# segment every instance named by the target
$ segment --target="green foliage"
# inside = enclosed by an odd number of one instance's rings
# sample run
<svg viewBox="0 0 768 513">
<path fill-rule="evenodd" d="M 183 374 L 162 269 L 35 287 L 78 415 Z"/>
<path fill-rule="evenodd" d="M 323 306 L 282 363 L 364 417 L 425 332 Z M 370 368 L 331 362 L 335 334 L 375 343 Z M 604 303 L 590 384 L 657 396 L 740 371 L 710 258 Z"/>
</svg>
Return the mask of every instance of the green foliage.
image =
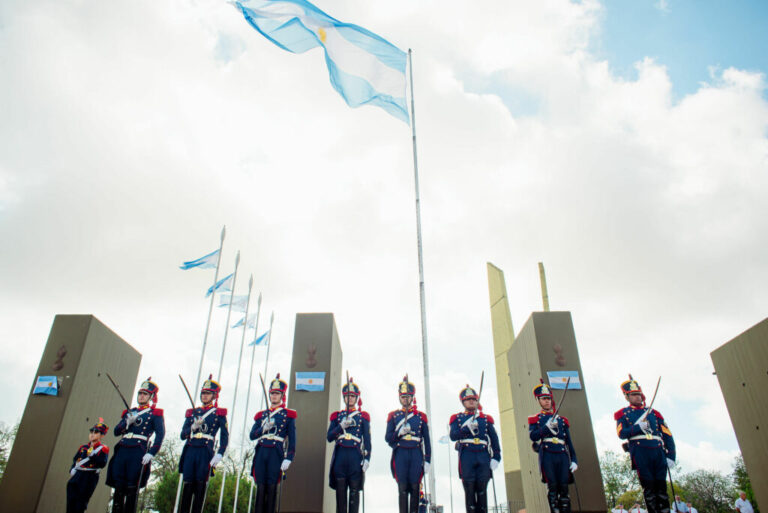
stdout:
<svg viewBox="0 0 768 513">
<path fill-rule="evenodd" d="M 623 504 L 625 510 L 629 510 L 636 503 L 642 506 L 644 505 L 643 498 L 642 489 L 638 487 L 627 490 L 616 498 L 616 505 Z"/>
<path fill-rule="evenodd" d="M 10 426 L 4 423 L 0 422 L 0 479 L 3 475 L 6 467 L 19 425 L 17 422 L 14 426 Z"/>
<path fill-rule="evenodd" d="M 736 496 L 734 487 L 730 479 L 721 472 L 703 469 L 699 469 L 681 476 L 675 484 L 676 492 L 684 501 L 692 503 L 699 513 L 730 513 Z"/>
<path fill-rule="evenodd" d="M 737 493 L 741 491 L 745 492 L 747 498 L 751 503 L 755 513 L 759 513 L 759 509 L 754 496 L 754 492 L 741 454 L 734 459 L 732 478 Z"/>
<path fill-rule="evenodd" d="M 631 463 L 627 453 L 619 454 L 613 451 L 606 451 L 601 456 L 599 462 L 603 479 L 606 501 L 610 508 L 614 508 L 618 504 L 622 497 L 628 493 L 628 490 L 639 490 L 639 485 L 636 472 L 631 469 Z M 624 501 L 624 505 L 626 509 L 636 501 L 634 500 L 628 504 Z"/>
<path fill-rule="evenodd" d="M 152 493 L 154 497 L 152 508 L 162 513 L 172 513 L 175 501 L 179 477 L 179 472 L 173 471 L 165 474 L 157 482 Z M 218 505 L 221 491 L 222 473 L 218 472 L 209 481 L 203 513 L 217 513 Z M 231 474 L 226 474 L 222 504 L 222 511 L 232 511 L 234 504 L 234 495 L 237 482 Z M 238 496 L 238 511 L 246 511 L 250 491 L 251 481 L 248 477 L 241 475 Z"/>
</svg>

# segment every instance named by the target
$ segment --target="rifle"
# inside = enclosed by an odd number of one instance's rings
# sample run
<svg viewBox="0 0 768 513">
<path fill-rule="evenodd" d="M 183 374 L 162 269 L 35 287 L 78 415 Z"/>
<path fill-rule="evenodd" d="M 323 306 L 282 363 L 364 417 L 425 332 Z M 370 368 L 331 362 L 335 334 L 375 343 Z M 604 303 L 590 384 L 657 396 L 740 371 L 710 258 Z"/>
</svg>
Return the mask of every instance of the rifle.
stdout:
<svg viewBox="0 0 768 513">
<path fill-rule="evenodd" d="M 119 386 L 118 386 L 108 373 L 105 373 L 107 377 L 119 395 L 121 399 L 125 406 L 126 410 L 130 410 L 130 406 L 120 390 Z"/>
</svg>

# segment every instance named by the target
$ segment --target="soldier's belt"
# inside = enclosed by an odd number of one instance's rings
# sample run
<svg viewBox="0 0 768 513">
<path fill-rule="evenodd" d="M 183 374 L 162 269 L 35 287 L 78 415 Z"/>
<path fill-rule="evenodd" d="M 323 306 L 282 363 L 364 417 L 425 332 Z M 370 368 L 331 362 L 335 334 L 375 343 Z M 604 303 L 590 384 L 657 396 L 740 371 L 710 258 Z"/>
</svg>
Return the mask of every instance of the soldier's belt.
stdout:
<svg viewBox="0 0 768 513">
<path fill-rule="evenodd" d="M 662 441 L 664 440 L 660 437 L 655 435 L 639 435 L 631 437 L 630 436 L 629 440 L 653 440 Z"/>
<path fill-rule="evenodd" d="M 459 440 L 459 443 L 466 444 L 483 445 L 487 445 L 487 441 L 477 438 L 469 438 L 467 439 L 463 439 Z"/>
<path fill-rule="evenodd" d="M 99 473 L 101 469 L 93 468 L 86 468 L 76 467 L 75 469 L 78 471 L 89 471 L 96 472 L 97 474 Z"/>
<path fill-rule="evenodd" d="M 545 438 L 541 441 L 555 444 L 565 444 L 565 441 L 561 439 L 552 437 L 553 438 Z"/>
<path fill-rule="evenodd" d="M 344 433 L 346 434 L 340 435 L 336 438 L 337 442 L 340 442 L 346 440 L 352 440 L 358 443 L 362 442 L 361 438 L 355 436 L 349 433 Z"/>
<path fill-rule="evenodd" d="M 146 436 L 133 433 L 128 433 L 123 436 L 123 439 L 137 439 L 145 441 L 149 440 L 147 436 Z"/>
<path fill-rule="evenodd" d="M 214 441 L 214 436 L 203 433 L 198 432 L 198 433 L 193 434 L 191 438 L 198 439 L 204 439 Z"/>
<path fill-rule="evenodd" d="M 281 442 L 285 441 L 283 437 L 276 436 L 276 435 L 269 434 L 267 435 L 263 435 L 257 439 L 257 442 L 263 440 L 272 440 Z"/>
<path fill-rule="evenodd" d="M 421 441 L 421 438 L 419 437 L 408 434 L 406 435 L 405 435 L 398 440 L 402 441 Z"/>
</svg>

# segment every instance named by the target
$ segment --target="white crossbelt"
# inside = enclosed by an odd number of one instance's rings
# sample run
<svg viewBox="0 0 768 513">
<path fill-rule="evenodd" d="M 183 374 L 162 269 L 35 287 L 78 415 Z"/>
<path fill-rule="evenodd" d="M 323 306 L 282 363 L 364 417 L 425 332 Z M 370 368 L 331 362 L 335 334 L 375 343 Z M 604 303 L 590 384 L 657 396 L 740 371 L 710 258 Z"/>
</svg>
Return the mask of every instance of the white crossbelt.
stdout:
<svg viewBox="0 0 768 513">
<path fill-rule="evenodd" d="M 353 435 L 349 433 L 345 433 L 343 434 L 338 436 L 336 440 L 337 442 L 341 442 L 345 440 L 352 440 L 358 443 L 362 441 L 360 438 Z"/>
<path fill-rule="evenodd" d="M 268 434 L 262 436 L 257 439 L 257 442 L 264 439 L 268 440 L 272 440 L 281 442 L 284 441 L 284 438 L 272 434 Z"/>
<path fill-rule="evenodd" d="M 565 444 L 565 441 L 561 439 L 552 437 L 550 438 L 545 438 L 541 441 L 545 442 L 557 444 Z"/>
<path fill-rule="evenodd" d="M 146 436 L 133 433 L 128 433 L 123 436 L 123 439 L 137 439 L 145 441 L 149 440 L 147 436 Z"/>
<path fill-rule="evenodd" d="M 468 439 L 463 439 L 459 440 L 459 443 L 463 443 L 479 445 L 487 445 L 488 442 L 486 440 L 482 440 L 478 438 L 470 438 Z"/>
<path fill-rule="evenodd" d="M 638 435 L 636 436 L 630 437 L 629 441 L 630 440 L 651 440 L 664 441 L 661 437 L 653 435 L 654 436 Z"/>
</svg>

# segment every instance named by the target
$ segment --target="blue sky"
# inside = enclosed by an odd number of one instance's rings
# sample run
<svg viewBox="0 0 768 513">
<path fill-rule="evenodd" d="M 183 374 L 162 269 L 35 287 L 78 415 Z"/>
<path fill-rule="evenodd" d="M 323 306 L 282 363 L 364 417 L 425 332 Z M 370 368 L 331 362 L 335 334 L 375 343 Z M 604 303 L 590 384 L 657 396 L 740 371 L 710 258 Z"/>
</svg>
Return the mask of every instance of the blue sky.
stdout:
<svg viewBox="0 0 768 513">
<path fill-rule="evenodd" d="M 765 34 L 765 27 L 768 20 L 768 2 L 756 0 L 666 0 L 664 5 L 658 0 L 609 0 L 604 3 L 603 33 L 593 41 L 595 55 L 608 60 L 615 74 L 636 80 L 635 63 L 647 56 L 666 66 L 673 85 L 675 99 L 697 91 L 700 82 L 710 80 L 709 67 L 714 66 L 720 69 L 731 67 L 765 73 L 768 68 L 768 38 Z"/>
</svg>

